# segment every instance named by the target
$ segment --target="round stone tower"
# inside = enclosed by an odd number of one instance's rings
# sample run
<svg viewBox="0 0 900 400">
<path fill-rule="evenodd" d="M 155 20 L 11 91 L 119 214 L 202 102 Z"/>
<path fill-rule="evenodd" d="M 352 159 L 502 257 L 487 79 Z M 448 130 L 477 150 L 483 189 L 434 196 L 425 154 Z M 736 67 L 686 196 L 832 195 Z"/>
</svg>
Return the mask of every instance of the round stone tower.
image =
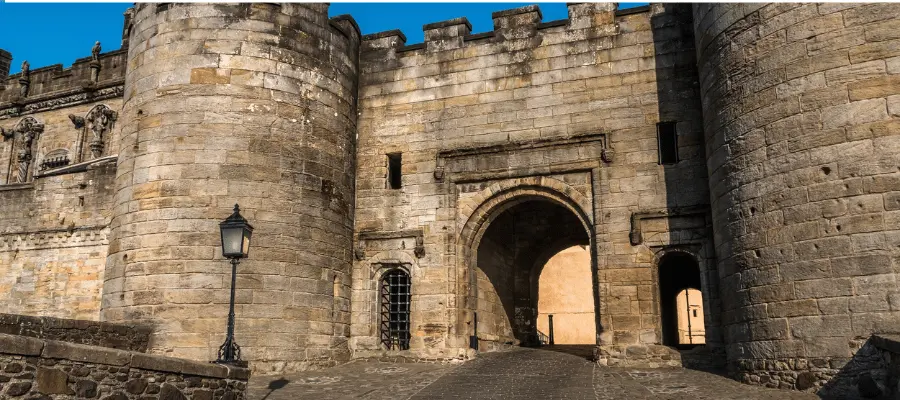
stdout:
<svg viewBox="0 0 900 400">
<path fill-rule="evenodd" d="M 900 331 L 900 85 L 900 49 L 898 42 L 900 4 L 701 4 L 693 7 L 705 123 L 707 160 L 729 361 L 747 381 L 807 389 L 821 386 L 826 380 L 853 377 L 857 363 L 847 363 L 852 357 L 865 358 L 871 349 L 863 344 L 872 333 Z"/>
<path fill-rule="evenodd" d="M 296 370 L 330 363 L 348 357 L 350 268 L 354 197 L 359 29 L 350 17 L 327 18 L 328 4 L 143 4 L 137 4 L 131 31 L 118 164 L 116 196 L 101 312 L 103 320 L 144 322 L 155 327 L 150 351 L 199 360 L 213 360 L 224 339 L 230 282 L 230 265 L 221 255 L 218 223 L 229 215 L 236 202 L 255 229 L 248 258 L 238 266 L 236 306 L 236 340 L 254 370 Z"/>
</svg>

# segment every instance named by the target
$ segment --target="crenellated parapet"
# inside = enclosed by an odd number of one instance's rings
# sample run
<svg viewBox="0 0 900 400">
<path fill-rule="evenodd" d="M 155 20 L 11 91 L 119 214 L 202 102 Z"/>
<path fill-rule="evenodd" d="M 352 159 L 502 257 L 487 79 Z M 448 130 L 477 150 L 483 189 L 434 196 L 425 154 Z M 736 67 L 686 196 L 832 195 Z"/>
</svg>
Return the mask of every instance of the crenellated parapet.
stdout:
<svg viewBox="0 0 900 400">
<path fill-rule="evenodd" d="M 128 47 L 128 36 L 131 30 L 133 10 L 129 9 L 124 13 L 123 38 L 119 50 L 102 53 L 101 43 L 97 41 L 90 51 L 90 56 L 78 59 L 68 68 L 63 68 L 62 64 L 58 64 L 32 69 L 27 60 L 22 62 L 22 72 L 9 75 L 10 68 L 13 58 L 12 54 L 0 48 L 0 120 L 30 114 L 119 97 L 123 96 Z"/>
<path fill-rule="evenodd" d="M 122 96 L 127 55 L 127 47 L 117 50 L 76 60 L 70 68 L 63 68 L 61 64 L 57 64 L 11 75 L 4 79 L 0 77 L 0 119 L 49 110 Z"/>
<path fill-rule="evenodd" d="M 511 41 L 534 37 L 537 32 L 562 30 L 574 32 L 591 29 L 590 37 L 607 36 L 619 33 L 619 26 L 617 22 L 622 20 L 625 16 L 637 14 L 649 14 L 650 6 L 618 10 L 617 3 L 569 3 L 568 8 L 569 18 L 542 23 L 542 14 L 538 5 L 533 5 L 512 9 L 499 11 L 492 13 L 493 31 L 471 34 L 472 24 L 464 17 L 426 24 L 423 28 L 425 38 L 423 43 L 406 45 L 406 36 L 399 30 L 391 30 L 370 34 L 363 36 L 362 52 L 392 49 L 396 52 L 403 52 L 423 49 L 427 52 L 431 52 L 455 49 L 479 44 L 486 40 L 492 42 Z"/>
</svg>

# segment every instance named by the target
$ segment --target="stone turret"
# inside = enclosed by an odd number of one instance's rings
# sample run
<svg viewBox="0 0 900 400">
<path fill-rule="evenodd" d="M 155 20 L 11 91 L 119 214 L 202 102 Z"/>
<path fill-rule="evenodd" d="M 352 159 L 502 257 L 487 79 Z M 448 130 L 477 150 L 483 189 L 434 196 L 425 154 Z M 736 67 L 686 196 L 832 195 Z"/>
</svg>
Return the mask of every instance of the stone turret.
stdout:
<svg viewBox="0 0 900 400">
<path fill-rule="evenodd" d="M 128 63 L 117 176 L 117 188 L 100 318 L 110 321 L 142 321 L 156 326 L 150 351 L 200 360 L 213 360 L 224 337 L 231 269 L 221 255 L 218 224 L 237 202 L 255 229 L 249 257 L 240 264 L 237 282 L 236 339 L 254 370 L 297 370 L 349 358 L 349 293 L 355 169 L 355 143 L 359 29 L 350 17 L 327 18 L 327 4 L 136 4 L 130 28 Z"/>
<path fill-rule="evenodd" d="M 4 80 L 8 77 L 11 66 L 12 59 L 12 55 L 10 52 L 0 49 L 0 79 Z"/>
<path fill-rule="evenodd" d="M 865 357 L 860 347 L 872 333 L 900 331 L 900 200 L 900 56 L 895 33 L 900 29 L 900 4 L 701 4 L 693 7 L 703 106 L 709 179 L 728 357 L 746 381 L 809 389 L 834 377 L 851 380 L 866 362 L 847 362 L 853 357 Z M 854 382 L 831 382 L 828 387 L 854 387 Z M 856 398 L 854 393 L 836 393 L 835 398 Z"/>
</svg>

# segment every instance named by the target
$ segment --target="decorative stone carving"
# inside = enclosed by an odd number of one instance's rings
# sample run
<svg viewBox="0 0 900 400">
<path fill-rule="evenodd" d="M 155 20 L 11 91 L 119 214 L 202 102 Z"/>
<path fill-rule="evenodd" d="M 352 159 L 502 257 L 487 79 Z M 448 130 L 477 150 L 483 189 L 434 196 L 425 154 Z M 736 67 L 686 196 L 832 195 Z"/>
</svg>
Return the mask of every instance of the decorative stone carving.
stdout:
<svg viewBox="0 0 900 400">
<path fill-rule="evenodd" d="M 21 67 L 22 71 L 19 79 L 20 91 L 20 97 L 27 97 L 30 85 L 30 65 L 27 60 L 22 63 Z"/>
<path fill-rule="evenodd" d="M 93 134 L 92 139 L 89 145 L 91 150 L 91 158 L 97 158 L 101 156 L 105 146 L 104 141 L 113 126 L 114 122 L 117 118 L 117 113 L 105 105 L 100 104 L 94 107 L 87 113 L 83 120 L 86 125 Z"/>
<path fill-rule="evenodd" d="M 20 138 L 19 143 L 19 148 L 17 155 L 16 183 L 25 183 L 27 180 L 29 167 L 33 158 L 33 150 L 34 142 L 39 134 L 43 132 L 44 128 L 44 124 L 40 123 L 32 117 L 28 116 L 19 121 L 19 122 L 11 132 L 2 131 L 2 135 L 5 141 L 18 134 Z"/>
<path fill-rule="evenodd" d="M 354 250 L 354 256 L 356 260 L 360 261 L 365 259 L 365 246 L 364 241 L 360 240 L 357 244 L 356 248 Z"/>
<path fill-rule="evenodd" d="M 416 236 L 415 239 L 416 244 L 414 249 L 414 253 L 417 258 L 422 258 L 425 256 L 424 237 L 422 236 Z"/>
<path fill-rule="evenodd" d="M 94 46 L 92 48 L 92 61 L 99 61 L 99 57 L 101 50 L 101 43 L 100 41 L 96 41 Z"/>
<path fill-rule="evenodd" d="M 98 40 L 92 48 L 92 59 L 90 64 L 91 74 L 91 82 L 95 83 L 99 81 L 99 73 L 101 69 L 101 64 L 99 60 L 99 56 L 101 51 L 101 44 Z"/>
<path fill-rule="evenodd" d="M 98 89 L 92 88 L 88 89 L 84 88 L 75 93 L 67 92 L 48 99 L 26 104 L 21 104 L 14 102 L 12 106 L 0 109 L 0 118 L 7 117 L 13 117 L 22 113 L 34 113 L 68 107 L 91 102 L 95 102 L 123 96 L 124 92 L 124 86 L 119 84 Z"/>
<path fill-rule="evenodd" d="M 601 151 L 601 160 L 606 163 L 610 163 L 612 162 L 614 157 L 613 158 L 614 153 L 611 149 L 605 148 L 604 147 Z"/>
<path fill-rule="evenodd" d="M 80 129 L 81 128 L 85 125 L 85 121 L 84 118 L 71 114 L 68 115 L 69 118 L 73 123 L 76 129 Z"/>
</svg>

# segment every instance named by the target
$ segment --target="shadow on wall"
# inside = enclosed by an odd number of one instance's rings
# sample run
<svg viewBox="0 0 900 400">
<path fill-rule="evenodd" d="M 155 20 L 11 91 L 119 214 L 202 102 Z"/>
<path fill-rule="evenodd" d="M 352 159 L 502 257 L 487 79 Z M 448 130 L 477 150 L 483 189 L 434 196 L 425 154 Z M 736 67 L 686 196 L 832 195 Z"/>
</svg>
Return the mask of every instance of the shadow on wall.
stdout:
<svg viewBox="0 0 900 400">
<path fill-rule="evenodd" d="M 683 367 L 710 371 L 724 368 L 724 350 L 722 346 L 718 273 L 715 267 L 713 251 L 714 247 L 710 217 L 708 213 L 709 200 L 700 88 L 694 45 L 692 12 L 690 4 L 653 4 L 650 9 L 655 55 L 655 74 L 659 119 L 657 127 L 657 158 L 664 179 L 666 210 L 640 210 L 656 212 L 666 216 L 659 221 L 664 233 L 659 240 L 645 244 L 655 252 L 679 250 L 700 268 L 691 272 L 698 275 L 680 288 L 693 287 L 701 291 L 705 341 L 706 345 L 680 349 Z M 671 346 L 677 342 L 678 331 L 673 314 L 677 311 L 673 299 L 662 299 L 663 296 L 673 297 L 676 293 L 667 293 L 666 288 L 676 287 L 665 281 L 679 278 L 658 269 L 656 288 L 660 330 L 659 343 Z"/>
<path fill-rule="evenodd" d="M 826 400 L 851 399 L 896 399 L 900 397 L 900 333 L 891 335 L 874 335 L 864 342 L 849 361 L 829 380 L 815 393 Z M 829 368 L 823 360 L 815 360 L 810 363 L 822 363 L 822 365 L 809 365 L 809 371 L 805 371 L 798 374 L 796 380 L 797 389 L 804 390 L 810 388 L 824 377 L 816 369 Z M 834 360 L 840 362 L 844 360 Z"/>
</svg>

